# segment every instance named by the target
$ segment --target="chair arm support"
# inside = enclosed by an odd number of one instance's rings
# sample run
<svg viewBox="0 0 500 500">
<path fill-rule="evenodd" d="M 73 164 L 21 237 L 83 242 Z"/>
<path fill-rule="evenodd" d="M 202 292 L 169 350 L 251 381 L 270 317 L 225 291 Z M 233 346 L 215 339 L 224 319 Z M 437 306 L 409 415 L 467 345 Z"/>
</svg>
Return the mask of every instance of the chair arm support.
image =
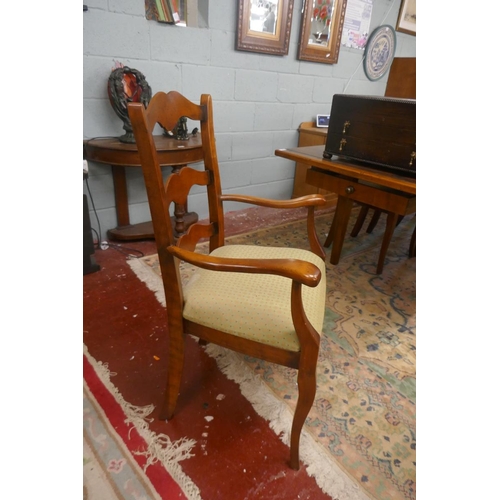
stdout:
<svg viewBox="0 0 500 500">
<path fill-rule="evenodd" d="M 321 279 L 321 272 L 317 266 L 309 262 L 297 259 L 241 259 L 216 257 L 200 254 L 174 246 L 169 246 L 167 249 L 169 253 L 178 258 L 191 264 L 207 270 L 229 272 L 237 272 L 253 274 L 268 274 L 282 276 L 304 285 L 311 287 L 316 287 L 319 283 Z"/>
<path fill-rule="evenodd" d="M 312 251 L 325 261 L 325 253 L 316 233 L 314 221 L 314 215 L 315 207 L 326 205 L 326 200 L 324 196 L 319 194 L 312 194 L 287 200 L 275 200 L 245 195 L 229 194 L 220 196 L 220 201 L 231 201 L 247 203 L 272 208 L 280 209 L 289 208 L 287 209 L 306 207 L 308 212 L 307 218 L 308 238 Z"/>
<path fill-rule="evenodd" d="M 230 194 L 226 195 L 221 195 L 220 198 L 223 201 L 231 201 L 247 203 L 272 208 L 296 208 L 312 206 L 322 206 L 326 204 L 326 200 L 323 195 L 315 194 L 307 195 L 300 197 L 287 200 L 275 200 L 251 196 L 234 194 Z"/>
</svg>

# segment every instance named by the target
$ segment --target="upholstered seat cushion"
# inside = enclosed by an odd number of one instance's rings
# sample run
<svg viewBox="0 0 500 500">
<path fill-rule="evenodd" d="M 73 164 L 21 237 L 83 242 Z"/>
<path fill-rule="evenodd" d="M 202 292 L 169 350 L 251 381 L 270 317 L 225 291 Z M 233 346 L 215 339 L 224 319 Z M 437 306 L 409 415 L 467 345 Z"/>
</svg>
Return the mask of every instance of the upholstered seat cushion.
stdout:
<svg viewBox="0 0 500 500">
<path fill-rule="evenodd" d="M 198 268 L 184 288 L 184 318 L 199 324 L 252 340 L 297 352 L 301 348 L 293 325 L 291 313 L 291 288 L 292 280 L 280 276 L 209 271 Z M 320 284 L 315 288 L 302 285 L 302 298 L 307 317 L 318 333 L 321 334 L 324 316 L 326 292 L 325 265 L 323 260 L 310 251 L 293 248 L 284 248 L 244 245 L 227 245 L 214 250 L 211 255 L 220 257 L 258 259 L 289 258 L 304 260 L 313 263 L 320 269 L 322 276 Z"/>
</svg>

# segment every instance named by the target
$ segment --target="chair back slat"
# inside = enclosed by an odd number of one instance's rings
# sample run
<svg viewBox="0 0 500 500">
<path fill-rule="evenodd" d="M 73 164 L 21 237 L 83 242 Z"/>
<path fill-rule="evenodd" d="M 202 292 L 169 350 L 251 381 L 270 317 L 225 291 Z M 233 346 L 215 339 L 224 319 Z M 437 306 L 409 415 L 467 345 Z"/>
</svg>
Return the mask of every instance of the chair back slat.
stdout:
<svg viewBox="0 0 500 500">
<path fill-rule="evenodd" d="M 177 246 L 187 250 L 194 251 L 197 243 L 201 240 L 209 239 L 215 234 L 217 230 L 215 224 L 205 224 L 197 223 L 190 226 L 186 234 L 182 235 L 177 241 Z"/>
<path fill-rule="evenodd" d="M 199 171 L 188 167 L 184 167 L 179 171 L 171 175 L 166 181 L 165 188 L 167 195 L 167 199 L 170 204 L 172 202 L 180 204 L 185 204 L 189 193 L 191 189 L 194 185 L 206 186 L 209 184 L 211 177 L 209 171 Z"/>
<path fill-rule="evenodd" d="M 166 298 L 171 307 L 182 307 L 182 294 L 179 270 L 179 262 L 166 250 L 169 246 L 176 245 L 186 249 L 194 250 L 199 239 L 209 239 L 210 251 L 224 244 L 224 222 L 221 195 L 221 184 L 216 150 L 211 95 L 202 94 L 199 104 L 194 103 L 175 91 L 167 92 L 158 92 L 152 97 L 146 109 L 142 103 L 128 103 L 128 110 L 141 162 L 155 236 L 163 282 L 169 291 Z M 203 170 L 181 165 L 164 181 L 154 138 L 155 127 L 159 124 L 167 131 L 172 131 L 182 116 L 199 123 L 201 143 L 200 161 L 203 165 Z M 186 234 L 179 236 L 175 233 L 174 204 L 178 207 L 186 205 L 191 188 L 196 185 L 206 186 L 208 200 L 209 224 L 191 224 Z"/>
<path fill-rule="evenodd" d="M 146 110 L 141 103 L 129 103 L 128 108 L 141 161 L 157 244 L 164 246 L 175 244 L 173 225 L 169 219 L 172 212 L 170 208 L 171 203 L 184 204 L 189 194 L 189 189 L 194 185 L 207 185 L 209 218 L 221 234 L 212 234 L 210 240 L 211 250 L 224 244 L 224 226 L 220 176 L 216 150 L 211 96 L 207 94 L 201 95 L 200 104 L 195 104 L 176 91 L 166 93 L 160 91 L 154 95 Z M 202 147 L 201 159 L 204 165 L 204 171 L 195 170 L 185 166 L 168 178 L 164 186 L 153 134 L 156 124 L 160 124 L 165 130 L 172 130 L 180 118 L 184 116 L 192 120 L 199 121 Z"/>
<path fill-rule="evenodd" d="M 152 132 L 157 122 L 166 130 L 171 131 L 174 129 L 179 119 L 184 116 L 195 121 L 202 121 L 204 117 L 204 110 L 198 105 L 192 102 L 176 91 L 172 91 L 168 93 L 159 92 L 152 97 L 147 109 L 147 121 L 149 130 Z"/>
</svg>

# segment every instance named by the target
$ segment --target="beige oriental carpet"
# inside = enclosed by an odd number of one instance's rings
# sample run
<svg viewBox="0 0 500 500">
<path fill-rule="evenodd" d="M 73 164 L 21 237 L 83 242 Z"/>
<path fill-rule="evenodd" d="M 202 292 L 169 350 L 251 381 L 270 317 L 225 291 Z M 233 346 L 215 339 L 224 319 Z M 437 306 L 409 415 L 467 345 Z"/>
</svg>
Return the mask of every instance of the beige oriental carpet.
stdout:
<svg viewBox="0 0 500 500">
<path fill-rule="evenodd" d="M 349 236 L 357 211 L 353 212 L 340 261 L 336 267 L 328 262 L 329 254 L 327 249 L 327 296 L 325 320 L 317 369 L 318 387 L 315 402 L 306 422 L 301 440 L 301 457 L 308 472 L 325 492 L 335 498 L 391 500 L 416 499 L 416 259 L 407 257 L 411 235 L 415 225 L 415 216 L 406 216 L 396 229 L 387 254 L 383 272 L 379 276 L 375 273 L 385 221 L 383 217 L 370 235 L 363 228 L 355 239 Z M 205 351 L 216 360 L 221 370 L 231 379 L 239 383 L 243 394 L 283 440 L 288 443 L 292 414 L 297 398 L 295 370 L 243 356 L 210 344 Z M 228 238 L 228 244 L 251 244 L 308 248 L 305 221 L 298 221 Z M 129 262 L 136 273 L 154 291 L 159 301 L 165 304 L 157 259 L 155 255 Z M 320 241 L 325 241 L 333 215 L 325 214 L 315 218 Z M 183 266 L 183 279 L 189 279 L 193 268 Z M 199 251 L 207 252 L 207 244 L 200 244 Z"/>
</svg>

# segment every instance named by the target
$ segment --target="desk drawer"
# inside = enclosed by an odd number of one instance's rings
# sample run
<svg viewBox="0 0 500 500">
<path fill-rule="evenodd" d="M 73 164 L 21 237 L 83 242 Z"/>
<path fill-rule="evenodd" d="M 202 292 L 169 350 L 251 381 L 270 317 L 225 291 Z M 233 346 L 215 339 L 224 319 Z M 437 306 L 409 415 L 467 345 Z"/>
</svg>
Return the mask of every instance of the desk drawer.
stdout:
<svg viewBox="0 0 500 500">
<path fill-rule="evenodd" d="M 392 142 L 388 140 L 382 141 L 378 139 L 367 138 L 360 135 L 358 136 L 331 132 L 328 137 L 327 153 L 326 157 L 334 155 L 341 157 L 351 158 L 372 163 L 376 163 L 374 158 L 383 158 L 384 162 L 378 162 L 379 166 L 402 175 L 413 175 L 416 171 L 416 146 L 413 142 L 409 144 Z M 378 127 L 383 133 L 384 127 Z"/>
<path fill-rule="evenodd" d="M 362 203 L 370 205 L 400 215 L 404 215 L 416 212 L 416 196 L 380 186 L 359 183 L 357 179 L 352 179 L 341 177 L 336 174 L 320 170 L 313 167 L 307 171 L 306 182 L 314 186 L 323 188 L 336 193 L 340 196 Z"/>
</svg>

